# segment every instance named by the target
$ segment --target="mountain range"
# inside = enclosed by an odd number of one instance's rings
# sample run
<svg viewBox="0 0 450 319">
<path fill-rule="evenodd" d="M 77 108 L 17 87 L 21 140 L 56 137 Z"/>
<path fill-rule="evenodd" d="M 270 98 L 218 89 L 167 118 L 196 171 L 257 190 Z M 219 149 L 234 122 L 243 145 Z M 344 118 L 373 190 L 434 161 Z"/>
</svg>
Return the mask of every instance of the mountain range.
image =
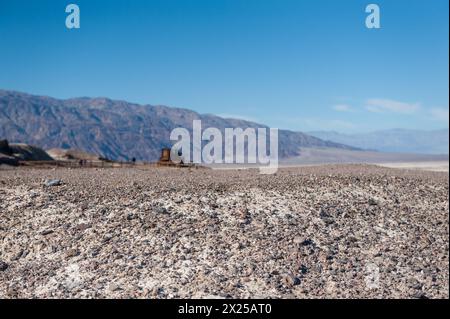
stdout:
<svg viewBox="0 0 450 319">
<path fill-rule="evenodd" d="M 193 120 L 202 120 L 202 128 L 215 127 L 222 131 L 226 128 L 255 128 L 268 126 L 248 121 L 236 119 L 228 119 L 209 114 L 200 114 L 186 109 L 157 105 L 143 105 L 104 98 L 87 98 L 57 99 L 45 96 L 38 96 L 14 91 L 0 90 L 0 137 L 16 143 L 25 143 L 38 146 L 48 150 L 54 148 L 77 149 L 115 160 L 129 160 L 133 158 L 145 161 L 153 161 L 159 159 L 161 148 L 171 146 L 170 133 L 174 128 L 181 127 L 191 129 Z M 358 148 L 320 139 L 304 133 L 285 130 L 279 130 L 279 158 L 290 158 L 300 155 L 300 148 L 329 148 L 345 150 L 357 150 Z"/>
<path fill-rule="evenodd" d="M 419 130 L 397 129 L 369 132 L 371 133 L 353 134 L 344 134 L 332 131 L 327 131 L 307 132 L 311 135 L 324 140 L 348 145 L 363 149 L 380 151 L 382 152 L 405 153 L 428 154 L 449 154 L 449 129 L 427 131 Z"/>
</svg>

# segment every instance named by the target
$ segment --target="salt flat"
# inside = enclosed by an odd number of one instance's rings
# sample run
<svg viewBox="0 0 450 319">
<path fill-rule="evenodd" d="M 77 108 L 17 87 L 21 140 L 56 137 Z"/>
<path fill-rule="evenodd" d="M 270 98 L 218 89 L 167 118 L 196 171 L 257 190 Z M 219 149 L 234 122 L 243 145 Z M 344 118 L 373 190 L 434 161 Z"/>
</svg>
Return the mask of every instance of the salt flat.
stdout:
<svg viewBox="0 0 450 319">
<path fill-rule="evenodd" d="M 395 168 L 410 169 L 421 170 L 431 171 L 442 172 L 449 172 L 449 162 L 447 161 L 431 161 L 429 162 L 416 162 L 394 163 L 384 163 L 378 164 L 378 165 L 386 167 Z"/>
</svg>

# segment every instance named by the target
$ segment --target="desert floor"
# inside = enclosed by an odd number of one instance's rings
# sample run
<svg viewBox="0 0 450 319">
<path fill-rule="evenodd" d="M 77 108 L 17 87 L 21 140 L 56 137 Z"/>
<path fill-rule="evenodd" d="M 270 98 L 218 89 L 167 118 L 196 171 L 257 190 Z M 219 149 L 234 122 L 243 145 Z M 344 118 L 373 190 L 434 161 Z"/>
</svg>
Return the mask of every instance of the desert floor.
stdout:
<svg viewBox="0 0 450 319">
<path fill-rule="evenodd" d="M 447 161 L 429 161 L 425 162 L 415 162 L 393 163 L 386 163 L 378 164 L 381 166 L 395 168 L 411 169 L 418 170 L 434 171 L 439 172 L 449 172 L 449 162 Z"/>
<path fill-rule="evenodd" d="M 276 175 L 260 175 L 256 169 L 240 170 L 178 169 L 24 169 L 0 170 L 0 298 L 204 298 L 208 297 L 231 298 L 449 298 L 449 222 L 448 173 L 395 169 L 366 165 L 327 165 L 280 169 Z M 48 179 L 62 179 L 62 185 L 49 187 L 43 184 Z"/>
</svg>

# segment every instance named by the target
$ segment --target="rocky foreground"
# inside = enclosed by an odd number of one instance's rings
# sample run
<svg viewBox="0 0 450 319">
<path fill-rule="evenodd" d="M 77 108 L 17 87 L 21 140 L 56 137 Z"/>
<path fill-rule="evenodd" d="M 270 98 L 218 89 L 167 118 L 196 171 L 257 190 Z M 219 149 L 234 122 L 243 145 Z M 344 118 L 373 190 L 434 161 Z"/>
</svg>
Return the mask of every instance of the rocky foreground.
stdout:
<svg viewBox="0 0 450 319">
<path fill-rule="evenodd" d="M 76 169 L 38 170 L 26 169 L 0 170 L 0 298 L 209 298 L 449 298 L 449 215 L 448 174 L 389 169 L 370 165 L 310 167 L 282 169 L 274 176 L 259 175 L 257 170 L 157 169 Z"/>
</svg>

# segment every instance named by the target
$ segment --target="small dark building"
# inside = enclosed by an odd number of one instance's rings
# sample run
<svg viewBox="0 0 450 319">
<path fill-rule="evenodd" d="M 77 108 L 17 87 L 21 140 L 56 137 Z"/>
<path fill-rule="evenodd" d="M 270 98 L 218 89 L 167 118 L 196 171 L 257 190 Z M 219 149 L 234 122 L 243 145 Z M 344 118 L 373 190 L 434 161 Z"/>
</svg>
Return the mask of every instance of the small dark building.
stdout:
<svg viewBox="0 0 450 319">
<path fill-rule="evenodd" d="M 159 160 L 161 162 L 170 162 L 171 158 L 170 153 L 171 155 L 171 149 L 167 148 L 163 148 L 161 152 L 161 156 Z"/>
</svg>

